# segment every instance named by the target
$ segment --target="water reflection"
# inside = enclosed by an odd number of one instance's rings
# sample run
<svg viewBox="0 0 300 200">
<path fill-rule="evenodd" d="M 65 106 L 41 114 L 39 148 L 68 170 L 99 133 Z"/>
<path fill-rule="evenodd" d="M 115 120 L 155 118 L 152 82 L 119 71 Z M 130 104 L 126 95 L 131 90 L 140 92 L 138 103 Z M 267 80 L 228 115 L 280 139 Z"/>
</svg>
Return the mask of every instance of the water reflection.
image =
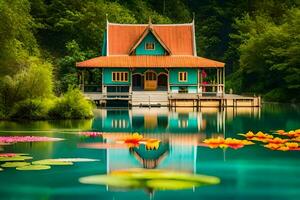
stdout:
<svg viewBox="0 0 300 200">
<path fill-rule="evenodd" d="M 114 144 L 111 149 L 108 145 L 100 146 L 106 148 L 107 168 L 107 173 L 117 170 L 131 168 L 164 169 L 168 169 L 180 171 L 185 171 L 195 173 L 196 169 L 197 148 L 199 143 L 208 137 L 226 137 L 226 123 L 230 123 L 238 116 L 245 116 L 254 120 L 260 118 L 260 108 L 248 108 L 229 108 L 225 110 L 221 110 L 214 108 L 207 108 L 197 111 L 192 108 L 178 108 L 175 110 L 169 110 L 166 108 L 137 108 L 120 110 L 116 109 L 106 110 L 107 109 L 97 110 L 96 118 L 93 120 L 92 127 L 93 130 L 103 132 L 103 140 L 109 144 L 121 138 L 128 137 L 133 133 L 137 132 L 148 138 L 154 138 L 161 141 L 158 149 L 148 150 L 143 144 L 137 147 L 123 148 L 115 148 Z"/>
</svg>

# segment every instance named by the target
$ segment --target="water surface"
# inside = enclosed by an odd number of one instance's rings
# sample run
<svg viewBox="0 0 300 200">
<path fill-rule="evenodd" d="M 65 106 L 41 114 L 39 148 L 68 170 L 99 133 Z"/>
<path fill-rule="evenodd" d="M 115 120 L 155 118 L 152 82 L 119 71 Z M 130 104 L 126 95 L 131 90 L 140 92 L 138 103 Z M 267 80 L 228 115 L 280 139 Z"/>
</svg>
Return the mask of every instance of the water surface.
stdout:
<svg viewBox="0 0 300 200">
<path fill-rule="evenodd" d="M 154 109 L 143 108 L 125 109 L 100 109 L 95 111 L 96 117 L 91 120 L 20 122 L 0 122 L 0 135 L 32 135 L 65 138 L 64 141 L 56 142 L 22 143 L 0 147 L 0 153 L 10 152 L 30 154 L 35 160 L 50 158 L 72 158 L 76 157 L 97 159 L 101 161 L 86 163 L 77 163 L 72 166 L 54 166 L 51 170 L 41 171 L 17 171 L 13 169 L 6 169 L 0 173 L 0 199 L 268 199 L 299 199 L 300 193 L 300 169 L 300 151 L 285 152 L 268 150 L 260 145 L 248 146 L 238 150 L 228 149 L 213 149 L 197 146 L 197 144 L 207 138 L 219 136 L 241 138 L 237 133 L 244 133 L 250 130 L 269 132 L 270 130 L 283 129 L 287 130 L 300 128 L 300 107 L 288 105 L 269 104 L 265 105 L 261 109 L 251 108 L 226 109 L 221 111 L 213 108 L 208 108 L 197 111 L 185 108 L 170 111 L 166 108 Z M 114 170 L 130 168 L 145 168 L 168 169 L 215 176 L 221 178 L 221 183 L 217 185 L 174 191 L 155 191 L 151 194 L 145 190 L 134 190 L 122 191 L 104 186 L 88 185 L 81 184 L 78 180 L 80 177 L 98 174 L 106 174 Z M 118 137 L 135 131 L 146 137 L 159 138 L 162 142 L 157 151 L 147 151 L 143 148 L 127 149 L 95 149 L 79 148 L 78 144 L 98 142 L 109 142 Z M 81 131 L 97 131 L 106 133 L 104 137 L 88 138 L 77 135 Z"/>
</svg>

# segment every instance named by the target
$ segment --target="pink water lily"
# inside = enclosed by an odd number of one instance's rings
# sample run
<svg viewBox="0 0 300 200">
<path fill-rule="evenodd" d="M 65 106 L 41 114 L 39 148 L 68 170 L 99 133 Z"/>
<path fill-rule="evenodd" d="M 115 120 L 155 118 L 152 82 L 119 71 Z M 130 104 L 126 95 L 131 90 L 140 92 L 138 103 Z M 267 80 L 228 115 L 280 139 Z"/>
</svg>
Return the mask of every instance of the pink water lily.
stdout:
<svg viewBox="0 0 300 200">
<path fill-rule="evenodd" d="M 13 157 L 18 155 L 14 153 L 0 153 L 0 157 Z"/>
<path fill-rule="evenodd" d="M 0 143 L 9 143 L 26 142 L 50 142 L 63 140 L 64 139 L 58 138 L 47 137 L 37 136 L 0 136 Z"/>
<path fill-rule="evenodd" d="M 102 136 L 102 132 L 79 132 L 80 135 L 88 137 L 97 137 Z"/>
</svg>

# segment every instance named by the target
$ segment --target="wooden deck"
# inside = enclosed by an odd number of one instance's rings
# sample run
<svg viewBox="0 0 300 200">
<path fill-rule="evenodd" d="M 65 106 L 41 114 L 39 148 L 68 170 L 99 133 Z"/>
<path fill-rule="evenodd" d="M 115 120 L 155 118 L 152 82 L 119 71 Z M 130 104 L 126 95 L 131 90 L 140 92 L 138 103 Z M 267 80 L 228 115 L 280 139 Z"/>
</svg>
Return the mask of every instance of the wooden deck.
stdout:
<svg viewBox="0 0 300 200">
<path fill-rule="evenodd" d="M 143 92 L 121 93 L 108 93 L 104 94 L 100 93 L 83 93 L 87 98 L 96 102 L 97 104 L 105 106 L 108 101 L 128 101 L 129 105 L 139 107 L 201 107 L 261 107 L 261 97 L 254 97 L 229 94 L 209 96 L 205 96 L 199 93 L 190 94 L 184 93 L 168 93 L 167 91 L 163 92 L 153 91 L 141 91 Z"/>
</svg>

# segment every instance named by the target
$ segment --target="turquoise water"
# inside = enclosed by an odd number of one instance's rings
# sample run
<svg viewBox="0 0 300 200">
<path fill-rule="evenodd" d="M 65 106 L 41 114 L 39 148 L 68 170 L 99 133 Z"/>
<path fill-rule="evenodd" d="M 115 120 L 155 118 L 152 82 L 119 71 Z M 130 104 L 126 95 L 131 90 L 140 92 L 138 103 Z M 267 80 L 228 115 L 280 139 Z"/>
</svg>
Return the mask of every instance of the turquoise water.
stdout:
<svg viewBox="0 0 300 200">
<path fill-rule="evenodd" d="M 51 170 L 39 171 L 17 171 L 13 169 L 6 169 L 0 173 L 0 199 L 117 199 L 236 199 L 300 199 L 300 169 L 300 151 L 294 151 L 282 152 L 269 150 L 258 144 L 235 150 L 231 149 L 212 149 L 196 145 L 206 138 L 220 136 L 242 138 L 236 134 L 250 131 L 267 131 L 279 129 L 300 129 L 300 108 L 296 106 L 284 105 L 264 105 L 261 110 L 251 108 L 229 109 L 222 111 L 215 109 L 203 109 L 198 112 L 191 109 L 179 109 L 171 111 L 167 109 L 143 109 L 137 108 L 130 110 L 123 109 L 95 110 L 96 116 L 93 120 L 77 121 L 6 122 L 0 122 L 0 135 L 27 135 L 44 136 L 64 138 L 65 140 L 57 142 L 21 143 L 0 147 L 0 153 L 12 152 L 30 154 L 34 160 L 50 158 L 89 158 L 101 160 L 96 162 L 76 163 L 72 166 L 53 166 Z M 119 190 L 104 186 L 86 185 L 79 183 L 78 179 L 85 176 L 108 173 L 115 170 L 130 168 L 152 168 L 174 170 L 216 176 L 221 179 L 221 184 L 176 191 L 155 191 L 151 194 L 144 189 L 130 190 Z M 79 148 L 80 144 L 86 143 L 103 142 L 109 143 L 113 139 L 132 132 L 140 132 L 144 137 L 159 138 L 162 142 L 157 151 L 146 151 L 142 148 L 132 150 L 111 148 L 105 149 L 97 149 Z M 78 135 L 78 131 L 92 131 L 105 132 L 104 137 L 88 138 Z"/>
</svg>

